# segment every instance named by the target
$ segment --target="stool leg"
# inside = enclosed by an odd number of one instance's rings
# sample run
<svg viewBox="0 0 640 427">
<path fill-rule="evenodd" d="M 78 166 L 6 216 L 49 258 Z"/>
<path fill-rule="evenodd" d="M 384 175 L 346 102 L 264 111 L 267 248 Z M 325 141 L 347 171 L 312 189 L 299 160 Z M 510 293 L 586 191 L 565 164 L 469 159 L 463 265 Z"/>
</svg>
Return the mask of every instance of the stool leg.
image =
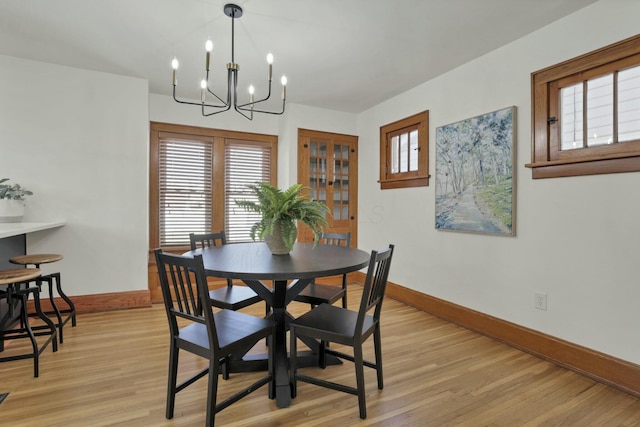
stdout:
<svg viewBox="0 0 640 427">
<path fill-rule="evenodd" d="M 41 307 L 39 295 L 39 291 L 36 290 L 33 292 L 34 296 L 34 304 L 37 316 L 43 321 L 45 322 L 51 331 L 51 338 L 52 348 L 53 352 L 57 352 L 58 348 L 57 331 L 56 326 L 47 315 L 43 312 Z M 26 313 L 26 301 L 24 307 Z M 46 342 L 43 346 L 43 350 L 46 345 Z"/>
<path fill-rule="evenodd" d="M 39 374 L 39 352 L 37 342 L 28 320 L 27 308 L 27 304 L 28 294 L 24 294 L 20 296 L 21 300 L 21 305 L 22 303 L 20 318 L 21 318 L 21 322 L 24 326 L 23 327 L 28 335 L 32 345 L 34 364 L 34 377 L 38 378 Z"/>
<path fill-rule="evenodd" d="M 54 275 L 49 275 L 41 278 L 41 280 L 47 283 L 49 291 L 49 298 L 53 311 L 57 319 L 58 333 L 59 337 L 58 338 L 60 343 L 63 343 L 63 323 L 61 313 L 54 299 L 53 290 L 53 282 L 55 278 Z"/>
<path fill-rule="evenodd" d="M 60 296 L 66 303 L 70 308 L 67 310 L 62 310 L 63 313 L 69 313 L 72 321 L 72 327 L 76 327 L 76 310 L 74 305 L 72 301 L 63 291 L 61 285 L 61 278 L 60 273 L 53 273 L 52 276 L 55 277 L 57 291 Z"/>
</svg>

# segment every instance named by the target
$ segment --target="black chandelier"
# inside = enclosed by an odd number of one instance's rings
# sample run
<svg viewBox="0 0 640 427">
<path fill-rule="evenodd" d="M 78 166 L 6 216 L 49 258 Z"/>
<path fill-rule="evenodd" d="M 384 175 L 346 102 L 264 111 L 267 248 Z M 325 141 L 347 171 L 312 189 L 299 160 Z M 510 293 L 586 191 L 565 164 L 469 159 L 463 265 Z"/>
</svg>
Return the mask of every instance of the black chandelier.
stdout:
<svg viewBox="0 0 640 427">
<path fill-rule="evenodd" d="M 268 92 L 266 97 L 257 101 L 254 100 L 254 85 L 249 85 L 249 102 L 242 104 L 238 104 L 238 95 L 237 91 L 239 64 L 235 63 L 235 50 L 234 45 L 235 19 L 242 17 L 243 10 L 240 6 L 233 4 L 226 4 L 223 9 L 225 14 L 232 18 L 231 35 L 231 62 L 227 64 L 227 90 L 226 101 L 217 95 L 210 89 L 209 80 L 211 55 L 213 48 L 213 42 L 209 38 L 205 44 L 206 56 L 206 76 L 201 82 L 201 103 L 177 99 L 176 93 L 178 61 L 176 57 L 172 60 L 173 76 L 173 98 L 177 103 L 201 106 L 202 116 L 210 116 L 230 110 L 232 106 L 239 114 L 252 121 L 254 112 L 278 115 L 284 114 L 285 109 L 287 76 L 282 76 L 281 80 L 282 88 L 282 111 L 268 111 L 254 108 L 257 104 L 267 101 L 271 96 L 273 56 L 270 52 L 267 56 L 268 68 Z M 207 102 L 207 93 L 218 99 L 213 103 Z"/>
</svg>

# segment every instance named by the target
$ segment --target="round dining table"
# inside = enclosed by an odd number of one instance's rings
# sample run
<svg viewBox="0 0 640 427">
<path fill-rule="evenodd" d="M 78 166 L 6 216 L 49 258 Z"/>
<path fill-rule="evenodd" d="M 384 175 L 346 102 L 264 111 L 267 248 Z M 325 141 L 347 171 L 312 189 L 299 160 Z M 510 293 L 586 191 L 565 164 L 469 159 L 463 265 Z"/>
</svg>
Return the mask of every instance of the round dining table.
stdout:
<svg viewBox="0 0 640 427">
<path fill-rule="evenodd" d="M 286 337 L 289 321 L 293 318 L 286 310 L 287 305 L 315 278 L 344 274 L 362 269 L 368 266 L 370 255 L 364 251 L 358 249 L 333 245 L 306 243 L 295 243 L 292 251 L 286 255 L 273 255 L 263 241 L 250 243 L 234 243 L 186 252 L 185 256 L 202 255 L 205 271 L 208 276 L 241 280 L 267 302 L 272 309 L 270 316 L 275 321 L 274 352 L 274 374 L 276 401 L 277 407 L 289 407 L 291 400 L 291 390 L 289 382 L 289 364 Z M 258 365 L 256 358 L 244 357 L 234 357 L 229 362 L 229 372 L 264 369 L 267 364 Z M 310 364 L 317 364 L 318 342 L 304 342 L 311 350 Z M 247 348 L 245 353 L 251 349 Z"/>
</svg>

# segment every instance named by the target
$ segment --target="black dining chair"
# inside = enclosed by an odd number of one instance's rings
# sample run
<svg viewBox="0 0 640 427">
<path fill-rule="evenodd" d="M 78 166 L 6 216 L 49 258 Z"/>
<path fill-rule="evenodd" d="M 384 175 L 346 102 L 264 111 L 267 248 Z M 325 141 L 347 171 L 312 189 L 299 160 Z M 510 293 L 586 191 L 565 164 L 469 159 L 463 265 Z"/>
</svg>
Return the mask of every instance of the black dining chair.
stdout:
<svg viewBox="0 0 640 427">
<path fill-rule="evenodd" d="M 290 379 L 293 397 L 297 396 L 297 380 L 351 394 L 358 395 L 360 418 L 366 419 L 366 409 L 364 371 L 365 366 L 376 370 L 378 389 L 383 390 L 382 350 L 381 345 L 380 322 L 381 307 L 384 297 L 394 246 L 390 245 L 386 249 L 379 251 L 372 251 L 359 309 L 354 311 L 328 304 L 322 304 L 294 320 L 290 324 Z M 356 388 L 297 373 L 297 340 L 300 336 L 320 340 L 320 368 L 326 368 L 325 358 L 327 354 L 353 362 L 355 366 Z M 375 363 L 363 359 L 363 344 L 372 334 L 374 339 Z M 331 342 L 353 347 L 353 356 L 328 347 L 327 342 Z"/>
<path fill-rule="evenodd" d="M 170 349 L 166 409 L 166 419 L 172 419 L 174 412 L 176 394 L 208 374 L 208 383 L 206 413 L 206 426 L 214 426 L 215 414 L 266 384 L 269 384 L 269 397 L 274 398 L 273 371 L 273 345 L 269 346 L 268 372 L 265 376 L 221 402 L 217 404 L 218 377 L 221 372 L 221 366 L 229 355 L 242 351 L 264 338 L 271 340 L 274 330 L 273 321 L 226 309 L 213 313 L 201 254 L 192 258 L 163 253 L 161 249 L 155 249 L 155 254 L 161 287 L 170 330 Z M 178 363 L 180 349 L 208 359 L 208 366 L 196 374 L 177 385 Z"/>
<path fill-rule="evenodd" d="M 295 301 L 309 304 L 314 307 L 324 303 L 332 304 L 341 299 L 343 308 L 347 308 L 347 274 L 343 274 L 341 286 L 314 283 L 315 281 L 306 286 L 294 299 Z M 349 247 L 351 242 L 351 232 L 345 233 L 320 233 L 319 244 L 325 244 Z"/>
<path fill-rule="evenodd" d="M 234 286 L 232 279 L 227 279 L 227 286 L 209 291 L 209 293 L 212 304 L 215 307 L 236 311 L 254 304 L 263 301 L 252 289 L 246 286 Z M 226 244 L 226 238 L 225 231 L 223 230 L 217 233 L 197 234 L 193 233 L 189 233 L 191 251 L 201 248 L 217 246 Z M 269 308 L 267 304 L 265 312 L 265 317 L 269 312 Z"/>
</svg>

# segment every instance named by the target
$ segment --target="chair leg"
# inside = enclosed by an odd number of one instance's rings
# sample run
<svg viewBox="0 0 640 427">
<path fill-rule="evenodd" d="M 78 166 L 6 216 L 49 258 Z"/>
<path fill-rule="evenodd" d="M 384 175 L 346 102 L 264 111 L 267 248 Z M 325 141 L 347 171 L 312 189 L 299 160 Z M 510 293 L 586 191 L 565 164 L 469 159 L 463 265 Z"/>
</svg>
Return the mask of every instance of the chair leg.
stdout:
<svg viewBox="0 0 640 427">
<path fill-rule="evenodd" d="M 319 350 L 319 366 L 323 369 L 327 368 L 326 367 L 326 347 L 328 347 L 329 346 L 327 341 L 322 340 L 320 343 Z"/>
<path fill-rule="evenodd" d="M 172 342 L 170 348 L 167 392 L 166 411 L 165 415 L 167 419 L 172 419 L 174 414 L 175 401 L 177 382 L 177 373 L 179 354 L 179 350 L 176 346 L 174 342 Z"/>
<path fill-rule="evenodd" d="M 296 378 L 297 364 L 297 344 L 296 340 L 295 327 L 291 325 L 290 330 L 290 378 L 291 394 L 291 398 L 295 398 L 297 394 L 297 382 Z"/>
<path fill-rule="evenodd" d="M 271 400 L 275 399 L 275 386 L 274 363 L 274 354 L 273 337 L 273 333 L 267 338 L 268 344 L 268 372 L 272 379 L 269 383 L 268 396 Z"/>
<path fill-rule="evenodd" d="M 383 383 L 382 353 L 381 346 L 381 337 L 379 323 L 374 332 L 374 343 L 375 353 L 376 367 L 377 377 L 378 389 L 382 390 L 384 386 Z"/>
<path fill-rule="evenodd" d="M 356 343 L 354 346 L 354 359 L 356 378 L 356 384 L 359 408 L 360 418 L 362 419 L 366 419 L 366 399 L 365 390 L 364 373 L 363 356 L 362 343 Z"/>
<path fill-rule="evenodd" d="M 223 361 L 222 364 L 222 377 L 224 380 L 228 380 L 230 376 L 229 369 L 229 360 L 230 360 L 229 356 L 225 356 Z"/>
<path fill-rule="evenodd" d="M 342 287 L 344 290 L 344 294 L 342 298 L 342 306 L 343 308 L 347 308 L 347 277 L 346 273 L 343 277 Z"/>
<path fill-rule="evenodd" d="M 208 386 L 207 397 L 206 420 L 205 425 L 209 427 L 214 427 L 215 422 L 217 394 L 219 369 L 220 363 L 215 357 L 210 357 L 209 360 Z"/>
</svg>

